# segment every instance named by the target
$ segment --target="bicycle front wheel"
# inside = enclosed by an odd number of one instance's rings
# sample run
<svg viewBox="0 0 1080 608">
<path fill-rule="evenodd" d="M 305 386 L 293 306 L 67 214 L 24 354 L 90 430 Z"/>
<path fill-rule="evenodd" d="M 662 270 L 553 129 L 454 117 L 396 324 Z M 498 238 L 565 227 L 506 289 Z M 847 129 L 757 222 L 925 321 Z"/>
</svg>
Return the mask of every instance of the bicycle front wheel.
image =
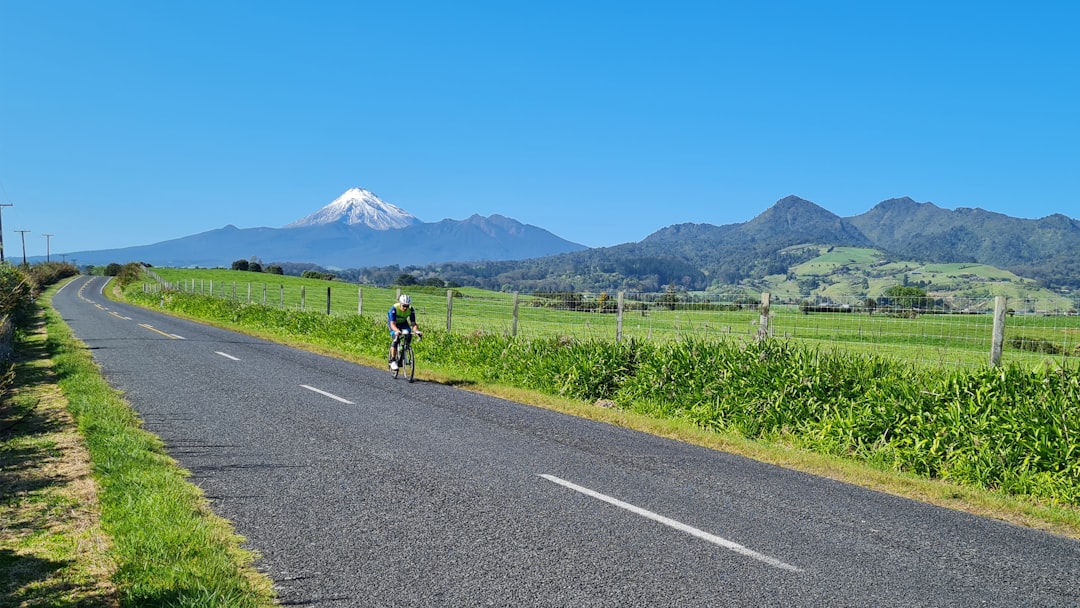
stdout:
<svg viewBox="0 0 1080 608">
<path fill-rule="evenodd" d="M 411 345 L 405 347 L 403 359 L 403 371 L 409 382 L 413 382 L 415 373 L 415 361 Z"/>
</svg>

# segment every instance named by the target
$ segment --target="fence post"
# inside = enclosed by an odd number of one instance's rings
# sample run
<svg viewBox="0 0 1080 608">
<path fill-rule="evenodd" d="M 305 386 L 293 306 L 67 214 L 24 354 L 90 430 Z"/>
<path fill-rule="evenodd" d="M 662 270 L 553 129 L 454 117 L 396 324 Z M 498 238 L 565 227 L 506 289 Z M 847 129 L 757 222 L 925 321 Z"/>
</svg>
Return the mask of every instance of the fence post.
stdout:
<svg viewBox="0 0 1080 608">
<path fill-rule="evenodd" d="M 267 286 L 264 282 L 262 288 L 262 305 L 266 306 L 267 300 Z"/>
<path fill-rule="evenodd" d="M 616 342 L 620 342 L 622 336 L 624 301 L 625 291 L 619 291 L 617 298 L 617 309 Z"/>
<path fill-rule="evenodd" d="M 306 309 L 306 285 L 301 285 L 300 304 L 300 310 L 303 311 Z"/>
<path fill-rule="evenodd" d="M 1004 339 L 1004 330 L 1006 311 L 1006 300 L 1005 296 L 995 296 L 995 303 L 990 360 L 990 366 L 995 367 L 1000 366 Z"/>
<path fill-rule="evenodd" d="M 282 283 L 280 286 L 280 301 L 279 308 L 284 309 L 284 286 Z"/>
<path fill-rule="evenodd" d="M 453 290 L 448 288 L 447 293 L 447 306 L 446 329 L 447 333 L 450 333 L 451 329 L 452 321 L 453 295 Z"/>
<path fill-rule="evenodd" d="M 759 323 L 759 327 L 757 335 L 757 339 L 761 341 L 770 337 L 770 307 L 771 295 L 768 293 L 762 293 L 761 298 Z"/>
<path fill-rule="evenodd" d="M 363 302 L 363 298 L 362 287 L 358 287 L 358 300 L 357 315 L 362 317 Z"/>
<path fill-rule="evenodd" d="M 332 287 L 328 286 L 326 292 L 326 314 L 329 315 L 331 314 L 331 288 Z"/>
<path fill-rule="evenodd" d="M 238 300 L 237 299 L 236 281 L 232 281 L 232 299 L 234 302 Z"/>
<path fill-rule="evenodd" d="M 511 335 L 516 338 L 517 332 L 519 313 L 519 292 L 514 292 L 513 307 L 513 313 L 512 330 Z"/>
</svg>

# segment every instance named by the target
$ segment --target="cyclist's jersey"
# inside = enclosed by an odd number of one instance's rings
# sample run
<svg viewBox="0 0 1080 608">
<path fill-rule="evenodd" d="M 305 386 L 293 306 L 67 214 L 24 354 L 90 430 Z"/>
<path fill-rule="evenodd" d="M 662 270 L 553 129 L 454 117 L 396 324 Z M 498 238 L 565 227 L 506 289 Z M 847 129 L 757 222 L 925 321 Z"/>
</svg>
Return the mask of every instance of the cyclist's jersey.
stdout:
<svg viewBox="0 0 1080 608">
<path fill-rule="evenodd" d="M 411 306 L 408 310 L 407 314 L 402 310 L 400 309 L 398 304 L 394 304 L 388 311 L 388 328 L 391 323 L 398 324 L 399 330 L 415 324 L 415 311 Z M 405 321 L 408 323 L 403 325 L 401 321 Z"/>
</svg>

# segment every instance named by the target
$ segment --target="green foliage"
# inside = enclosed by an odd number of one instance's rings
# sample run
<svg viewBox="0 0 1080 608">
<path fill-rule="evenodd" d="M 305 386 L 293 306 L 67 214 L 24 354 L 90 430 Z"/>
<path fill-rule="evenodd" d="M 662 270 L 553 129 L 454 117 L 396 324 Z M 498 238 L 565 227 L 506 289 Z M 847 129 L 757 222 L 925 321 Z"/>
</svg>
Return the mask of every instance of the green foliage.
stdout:
<svg viewBox="0 0 1080 608">
<path fill-rule="evenodd" d="M 897 285 L 885 290 L 883 301 L 887 298 L 891 304 L 900 308 L 908 309 L 923 306 L 927 298 L 927 294 L 925 290 L 918 287 Z"/>
<path fill-rule="evenodd" d="M 306 278 L 330 281 L 334 280 L 336 278 L 334 274 L 312 270 L 307 270 L 302 273 L 301 277 Z"/>
<path fill-rule="evenodd" d="M 78 268 L 72 264 L 64 262 L 46 262 L 30 266 L 29 271 L 35 282 L 40 288 L 44 288 L 68 277 L 75 276 L 79 274 Z"/>
<path fill-rule="evenodd" d="M 250 268 L 250 264 L 248 260 L 244 259 L 240 259 L 233 262 L 231 266 L 231 270 L 248 271 Z"/>
<path fill-rule="evenodd" d="M 781 340 L 753 342 L 696 337 L 664 341 L 578 339 L 564 336 L 524 339 L 483 332 L 457 335 L 430 329 L 416 346 L 419 369 L 434 368 L 468 379 L 513 386 L 586 401 L 611 400 L 625 408 L 652 416 L 684 418 L 705 429 L 739 433 L 752 439 L 781 440 L 815 451 L 864 460 L 877 466 L 1072 505 L 1080 504 L 1080 374 L 1077 370 L 1019 367 L 948 370 L 871 355 L 843 354 Z M 131 289 L 128 298 L 194 316 L 251 328 L 349 353 L 384 359 L 388 341 L 383 320 L 287 310 L 172 292 L 163 297 Z"/>
<path fill-rule="evenodd" d="M 22 269 L 5 263 L 0 265 L 0 317 L 18 312 L 24 307 L 29 305 L 37 291 L 37 285 L 32 276 Z"/>
<path fill-rule="evenodd" d="M 121 288 L 125 287 L 130 284 L 139 280 L 142 276 L 143 267 L 142 263 L 133 262 L 123 265 L 116 274 L 117 281 Z"/>
</svg>

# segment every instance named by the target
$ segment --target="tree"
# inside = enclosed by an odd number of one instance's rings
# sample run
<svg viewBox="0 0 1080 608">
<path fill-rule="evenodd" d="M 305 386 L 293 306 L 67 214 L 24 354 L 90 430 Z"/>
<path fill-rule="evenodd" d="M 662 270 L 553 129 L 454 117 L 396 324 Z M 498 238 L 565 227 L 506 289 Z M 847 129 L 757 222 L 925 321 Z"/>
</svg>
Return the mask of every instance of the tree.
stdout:
<svg viewBox="0 0 1080 608">
<path fill-rule="evenodd" d="M 284 274 L 283 268 L 279 265 L 270 264 L 272 265 L 267 266 L 265 272 L 272 274 L 280 275 Z"/>
<path fill-rule="evenodd" d="M 874 298 L 867 297 L 864 302 L 864 307 L 870 315 L 876 310 L 878 303 Z"/>
<path fill-rule="evenodd" d="M 926 291 L 918 287 L 897 285 L 887 289 L 884 294 L 891 302 L 894 305 L 901 308 L 914 308 L 924 303 L 927 296 Z"/>
<path fill-rule="evenodd" d="M 676 307 L 680 300 L 676 287 L 672 282 L 665 287 L 665 292 L 658 301 L 662 305 L 670 310 L 675 310 Z"/>
<path fill-rule="evenodd" d="M 231 266 L 231 270 L 248 271 L 249 269 L 249 261 L 244 259 L 240 259 L 233 262 Z"/>
</svg>

